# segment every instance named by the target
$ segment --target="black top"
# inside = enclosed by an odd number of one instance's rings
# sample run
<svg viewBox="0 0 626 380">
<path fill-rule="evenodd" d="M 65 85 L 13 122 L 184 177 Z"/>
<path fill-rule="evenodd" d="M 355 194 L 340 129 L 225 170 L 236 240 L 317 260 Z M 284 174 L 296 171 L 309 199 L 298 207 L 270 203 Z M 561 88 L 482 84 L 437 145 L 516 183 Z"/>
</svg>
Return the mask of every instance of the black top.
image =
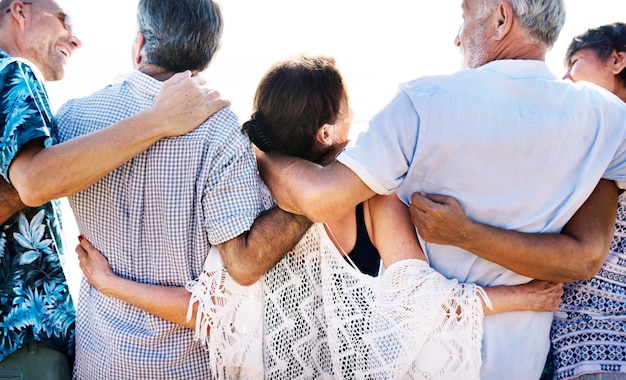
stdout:
<svg viewBox="0 0 626 380">
<path fill-rule="evenodd" d="M 351 252 L 347 255 L 361 272 L 375 277 L 379 274 L 380 260 L 380 255 L 377 249 L 372 243 L 368 234 L 364 218 L 363 203 L 360 203 L 356 208 L 356 224 L 357 234 L 355 246 Z"/>
</svg>

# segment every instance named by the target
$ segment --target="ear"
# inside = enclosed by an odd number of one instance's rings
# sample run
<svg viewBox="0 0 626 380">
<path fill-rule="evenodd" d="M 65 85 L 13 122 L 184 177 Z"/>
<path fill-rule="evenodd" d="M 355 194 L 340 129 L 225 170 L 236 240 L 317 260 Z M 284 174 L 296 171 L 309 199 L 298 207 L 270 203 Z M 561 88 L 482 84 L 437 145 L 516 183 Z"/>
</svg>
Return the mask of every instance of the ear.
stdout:
<svg viewBox="0 0 626 380">
<path fill-rule="evenodd" d="M 496 36 L 496 40 L 500 40 L 504 39 L 511 29 L 513 24 L 514 17 L 514 13 L 511 5 L 507 1 L 503 1 L 498 4 L 497 11 L 496 27 L 497 29 Z"/>
<path fill-rule="evenodd" d="M 619 74 L 623 71 L 626 66 L 626 52 L 618 52 L 614 50 L 611 56 L 612 72 L 615 76 Z"/>
<path fill-rule="evenodd" d="M 132 57 L 135 68 L 141 63 L 142 59 L 142 50 L 145 43 L 145 39 L 142 33 L 141 32 L 137 32 L 137 36 L 133 45 L 132 50 Z"/>
<path fill-rule="evenodd" d="M 332 126 L 328 124 L 324 124 L 323 126 L 319 128 L 316 134 L 316 142 L 322 145 L 323 146 L 332 146 L 333 143 L 332 138 L 330 131 L 330 129 Z"/>
<path fill-rule="evenodd" d="M 24 27 L 25 21 L 26 19 L 24 3 L 20 1 L 12 2 L 7 13 L 11 13 L 11 14 L 15 21 L 19 24 L 21 29 L 25 28 Z"/>
</svg>

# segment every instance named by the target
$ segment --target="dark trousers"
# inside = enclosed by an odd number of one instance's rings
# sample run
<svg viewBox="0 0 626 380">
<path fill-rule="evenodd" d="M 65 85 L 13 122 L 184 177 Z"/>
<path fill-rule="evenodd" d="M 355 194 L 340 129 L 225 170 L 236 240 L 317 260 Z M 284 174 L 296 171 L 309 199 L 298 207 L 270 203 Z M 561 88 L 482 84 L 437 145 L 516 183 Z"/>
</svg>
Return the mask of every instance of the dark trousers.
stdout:
<svg viewBox="0 0 626 380">
<path fill-rule="evenodd" d="M 0 364 L 0 380 L 71 380 L 71 364 L 67 355 L 47 347 L 43 344 L 39 342 L 34 342 L 26 345 L 4 359 Z"/>
</svg>

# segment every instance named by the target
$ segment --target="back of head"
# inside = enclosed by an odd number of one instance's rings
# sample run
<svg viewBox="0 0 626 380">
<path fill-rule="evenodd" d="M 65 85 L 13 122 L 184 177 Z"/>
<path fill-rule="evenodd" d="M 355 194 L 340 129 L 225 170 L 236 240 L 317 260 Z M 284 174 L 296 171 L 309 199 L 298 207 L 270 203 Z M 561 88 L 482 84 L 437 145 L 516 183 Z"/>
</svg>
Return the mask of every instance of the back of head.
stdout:
<svg viewBox="0 0 626 380">
<path fill-rule="evenodd" d="M 570 62 L 573 55 L 578 51 L 582 49 L 591 49 L 600 61 L 605 62 L 611 55 L 614 51 L 619 52 L 626 52 L 626 24 L 621 22 L 605 25 L 595 28 L 589 29 L 584 33 L 578 36 L 574 37 L 569 46 L 565 55 L 565 60 L 566 66 Z M 623 70 L 615 77 L 626 85 L 626 70 Z"/>
<path fill-rule="evenodd" d="M 506 0 L 511 6 L 527 37 L 529 42 L 538 45 L 543 46 L 547 49 L 551 49 L 558 38 L 565 21 L 565 8 L 563 0 Z M 491 11 L 503 0 L 489 0 L 480 2 L 484 13 Z"/>
<path fill-rule="evenodd" d="M 328 152 L 324 151 L 315 151 L 314 146 L 318 130 L 325 124 L 332 124 L 336 122 L 342 106 L 347 104 L 347 95 L 341 74 L 337 68 L 334 59 L 328 57 L 300 55 L 276 63 L 266 72 L 257 88 L 254 101 L 254 112 L 251 119 L 244 124 L 243 130 L 257 147 L 264 151 L 276 150 L 285 154 L 300 157 L 319 163 Z"/>
<path fill-rule="evenodd" d="M 144 35 L 145 42 L 142 52 L 142 58 L 146 63 L 158 66 L 173 72 L 178 72 L 186 70 L 199 71 L 205 70 L 219 47 L 223 27 L 221 11 L 218 4 L 211 0 L 140 0 L 137 14 L 139 31 Z"/>
</svg>

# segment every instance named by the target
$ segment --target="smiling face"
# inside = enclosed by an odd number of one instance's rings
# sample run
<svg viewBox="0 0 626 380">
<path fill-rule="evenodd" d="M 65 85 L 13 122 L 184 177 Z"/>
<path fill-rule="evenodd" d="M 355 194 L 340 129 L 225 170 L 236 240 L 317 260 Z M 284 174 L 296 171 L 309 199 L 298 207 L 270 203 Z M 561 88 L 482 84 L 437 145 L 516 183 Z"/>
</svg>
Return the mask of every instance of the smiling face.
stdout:
<svg viewBox="0 0 626 380">
<path fill-rule="evenodd" d="M 567 71 L 563 79 L 568 79 L 574 82 L 583 81 L 594 83 L 611 91 L 615 92 L 614 88 L 618 82 L 610 62 L 610 58 L 605 61 L 601 60 L 596 54 L 594 50 L 590 48 L 583 48 L 573 53 L 567 65 Z"/>
<path fill-rule="evenodd" d="M 22 10 L 24 18 L 24 32 L 22 40 L 23 57 L 34 63 L 42 73 L 47 81 L 59 80 L 63 78 L 65 66 L 73 51 L 81 46 L 80 40 L 75 36 L 71 32 L 65 12 L 60 8 L 56 2 L 43 0 L 31 3 L 24 3 Z"/>
</svg>

